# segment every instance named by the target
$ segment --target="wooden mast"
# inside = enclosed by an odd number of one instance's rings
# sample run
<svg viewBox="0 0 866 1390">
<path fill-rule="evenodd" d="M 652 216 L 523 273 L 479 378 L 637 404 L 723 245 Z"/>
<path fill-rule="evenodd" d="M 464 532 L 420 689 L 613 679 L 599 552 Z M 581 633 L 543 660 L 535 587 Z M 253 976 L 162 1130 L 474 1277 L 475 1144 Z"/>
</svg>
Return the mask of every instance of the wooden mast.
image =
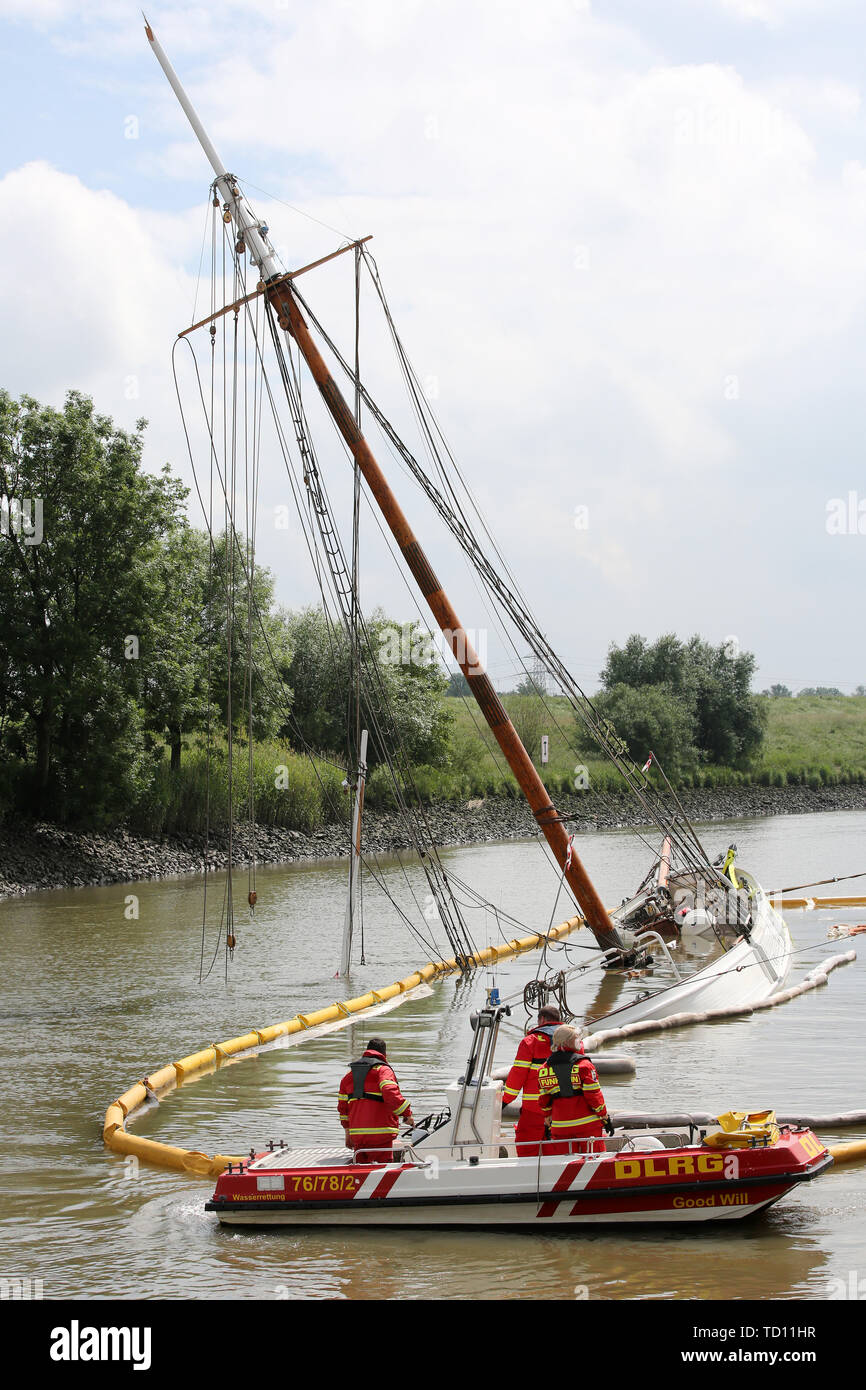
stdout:
<svg viewBox="0 0 866 1390">
<path fill-rule="evenodd" d="M 146 35 L 217 176 L 216 183 L 237 228 L 261 272 L 266 295 L 276 311 L 281 327 L 291 333 L 315 380 L 327 408 L 349 448 L 419 588 L 469 684 L 472 693 L 496 739 L 588 923 L 602 949 L 621 948 L 621 941 L 600 897 L 576 852 L 546 789 L 436 575 L 312 337 L 294 295 L 291 282 L 280 273 L 265 229 L 250 213 L 234 179 L 220 161 L 167 58 L 146 21 Z"/>
<path fill-rule="evenodd" d="M 350 449 L 421 592 L 469 683 L 470 689 L 498 743 L 572 891 L 602 949 L 618 948 L 621 944 L 603 902 L 572 845 L 569 854 L 569 837 L 546 789 L 489 678 L 481 664 L 456 613 L 357 424 L 353 414 L 312 339 L 289 283 L 284 281 L 266 290 L 278 315 L 280 326 L 291 332 L 315 380 L 327 408 Z"/>
</svg>

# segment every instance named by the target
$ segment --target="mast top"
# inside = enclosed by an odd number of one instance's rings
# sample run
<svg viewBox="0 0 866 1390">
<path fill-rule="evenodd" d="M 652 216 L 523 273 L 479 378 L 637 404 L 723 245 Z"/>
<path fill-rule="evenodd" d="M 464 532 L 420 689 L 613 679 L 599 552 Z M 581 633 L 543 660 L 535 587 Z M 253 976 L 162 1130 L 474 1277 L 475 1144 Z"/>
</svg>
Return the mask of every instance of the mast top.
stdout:
<svg viewBox="0 0 866 1390">
<path fill-rule="evenodd" d="M 183 109 L 217 177 L 224 177 L 227 171 L 205 131 L 173 67 L 155 35 L 146 17 L 142 11 L 145 22 L 145 31 L 154 53 Z"/>
<path fill-rule="evenodd" d="M 143 11 L 147 39 L 193 130 L 216 176 L 215 183 L 224 200 L 238 234 L 244 238 L 253 260 L 265 281 L 280 273 L 280 267 L 276 254 L 267 237 L 267 230 L 252 213 L 241 194 L 234 176 L 230 175 L 218 155 L 168 58 L 156 37 Z"/>
</svg>

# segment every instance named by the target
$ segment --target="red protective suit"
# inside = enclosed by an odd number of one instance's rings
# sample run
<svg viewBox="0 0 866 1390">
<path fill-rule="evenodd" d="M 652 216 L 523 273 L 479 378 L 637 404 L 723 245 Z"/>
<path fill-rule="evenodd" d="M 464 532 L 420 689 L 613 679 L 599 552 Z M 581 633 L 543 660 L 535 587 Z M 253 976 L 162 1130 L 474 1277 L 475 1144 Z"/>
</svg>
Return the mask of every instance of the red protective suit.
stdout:
<svg viewBox="0 0 866 1390">
<path fill-rule="evenodd" d="M 544 1144 L 543 1154 L 576 1154 L 603 1150 L 603 1144 L 569 1142 L 579 1140 L 583 1141 L 603 1135 L 603 1122 L 607 1117 L 607 1110 L 595 1069 L 590 1059 L 577 1052 L 558 1050 L 542 1067 L 539 1073 L 540 1108 L 542 1115 L 550 1120 L 551 1140 Z M 552 1064 L 552 1058 L 571 1057 L 572 1065 L 567 1079 L 574 1094 L 570 1096 L 562 1094 L 559 1080 Z"/>
<path fill-rule="evenodd" d="M 338 1113 L 345 1132 L 347 1146 L 355 1150 L 357 1161 L 390 1162 L 393 1156 L 393 1141 L 399 1130 L 398 1120 L 403 1116 L 410 1123 L 412 1118 L 409 1102 L 402 1096 L 395 1074 L 381 1053 L 368 1049 L 364 1052 L 361 1062 L 374 1062 L 364 1078 L 362 1094 L 355 1094 L 355 1078 L 351 1069 L 343 1078 L 338 1099 Z"/>
<path fill-rule="evenodd" d="M 515 1060 L 508 1075 L 502 1097 L 503 1107 L 515 1100 L 522 1089 L 523 1093 L 520 1116 L 514 1133 L 518 1156 L 535 1156 L 538 1152 L 538 1146 L 544 1135 L 545 1116 L 540 1107 L 538 1080 L 540 1070 L 550 1055 L 552 1035 L 558 1025 L 554 1024 L 537 1025 L 525 1035 L 519 1046 Z"/>
</svg>

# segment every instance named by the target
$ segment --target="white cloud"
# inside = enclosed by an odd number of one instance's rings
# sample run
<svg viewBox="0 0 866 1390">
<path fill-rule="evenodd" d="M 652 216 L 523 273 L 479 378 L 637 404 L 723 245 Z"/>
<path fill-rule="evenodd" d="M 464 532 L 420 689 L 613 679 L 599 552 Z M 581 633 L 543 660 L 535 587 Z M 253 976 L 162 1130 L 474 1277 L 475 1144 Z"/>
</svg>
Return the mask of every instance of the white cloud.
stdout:
<svg viewBox="0 0 866 1390">
<path fill-rule="evenodd" d="M 57 23 L 67 18 L 71 8 L 67 0 L 0 0 L 0 17 L 6 17 L 15 20 L 24 19 L 31 23 Z"/>
<path fill-rule="evenodd" d="M 802 120 L 808 120 L 812 128 L 855 121 L 859 115 L 862 103 L 860 90 L 850 82 L 819 75 L 788 75 L 764 83 L 762 89 L 768 100 Z"/>
<path fill-rule="evenodd" d="M 712 6 L 719 5 L 722 9 L 740 19 L 757 21 L 770 28 L 781 28 L 787 21 L 814 14 L 827 16 L 828 12 L 838 7 L 839 0 L 807 0 L 708 0 Z"/>
<path fill-rule="evenodd" d="M 738 472 L 782 472 L 743 426 L 749 412 L 778 410 L 798 351 L 832 355 L 866 297 L 862 244 L 866 220 L 866 172 L 855 160 L 825 160 L 812 123 L 853 118 L 860 96 L 848 82 L 807 71 L 747 80 L 733 65 L 669 63 L 660 49 L 565 0 L 538 10 L 519 4 L 325 3 L 285 8 L 257 0 L 239 7 L 155 11 L 150 17 L 226 162 L 332 226 L 369 233 L 405 342 L 421 375 L 439 378 L 439 414 L 511 557 L 530 555 L 574 575 L 573 508 L 596 483 L 611 489 L 583 559 L 597 574 L 593 615 L 600 634 L 626 609 L 629 625 L 696 626 L 716 598 L 719 576 L 703 567 L 702 517 L 712 516 Z M 55 397 L 66 383 L 102 393 L 101 408 L 115 410 L 122 363 L 135 360 L 151 385 L 139 411 L 154 418 L 154 437 L 181 455 L 167 348 L 190 307 L 202 213 L 162 220 L 40 165 L 7 175 L 0 204 L 0 226 L 8 246 L 29 226 L 25 259 L 40 272 L 26 279 L 6 258 L 1 289 L 14 321 L 21 388 Z M 203 201 L 210 173 L 137 29 L 148 139 L 136 145 L 141 171 L 199 180 Z M 746 508 L 727 543 L 728 601 L 750 604 L 762 567 L 795 571 L 783 527 L 763 544 Z M 294 266 L 333 248 L 336 235 L 252 194 Z M 658 617 L 658 568 L 634 563 L 646 542 L 652 495 L 660 499 L 651 520 L 655 543 L 674 530 L 678 563 L 692 578 L 671 597 L 676 609 Z M 349 268 L 344 262 L 303 282 L 304 292 L 350 336 Z M 573 643 L 570 605 L 551 578 L 533 597 L 552 610 L 551 632 Z M 777 24 L 808 6 L 729 2 L 740 16 Z M 364 358 L 377 390 L 386 380 L 385 350 L 374 344 Z M 97 54 L 120 42 L 121 25 L 89 33 Z M 521 488 L 544 489 L 544 505 L 530 506 Z M 749 581 L 738 595 L 738 566 L 749 563 Z"/>
<path fill-rule="evenodd" d="M 139 416 L 154 416 L 165 445 L 164 377 L 171 343 L 178 325 L 192 304 L 193 286 L 175 254 L 188 248 L 188 219 L 140 214 L 110 192 L 90 190 L 76 178 L 36 161 L 6 175 L 0 182 L 0 240 L 10 251 L 0 261 L 0 294 L 4 307 L 4 332 L 16 351 L 6 362 L 3 385 L 15 394 L 26 392 L 58 406 L 70 386 L 92 394 L 98 407 L 129 428 Z"/>
</svg>

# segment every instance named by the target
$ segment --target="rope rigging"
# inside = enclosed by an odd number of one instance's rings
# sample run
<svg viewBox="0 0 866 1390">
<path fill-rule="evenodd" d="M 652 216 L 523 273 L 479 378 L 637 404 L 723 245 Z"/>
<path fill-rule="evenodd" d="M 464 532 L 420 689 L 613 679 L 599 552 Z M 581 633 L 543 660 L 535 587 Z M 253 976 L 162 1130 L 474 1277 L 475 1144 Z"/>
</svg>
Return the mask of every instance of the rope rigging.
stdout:
<svg viewBox="0 0 866 1390">
<path fill-rule="evenodd" d="M 301 387 L 301 354 L 293 352 L 294 339 L 267 296 L 247 295 L 244 237 L 234 240 L 228 208 L 222 213 L 223 235 L 218 240 L 219 197 L 213 197 L 211 307 L 222 322 L 222 390 L 221 449 L 216 444 L 217 398 L 216 323 L 211 321 L 211 385 L 208 411 L 191 343 L 209 447 L 209 503 L 206 511 L 212 571 L 214 558 L 213 499 L 215 476 L 222 494 L 226 543 L 225 628 L 228 652 L 227 721 L 229 804 L 233 809 L 235 713 L 245 718 L 248 756 L 247 799 L 252 835 L 248 873 L 248 897 L 251 913 L 255 903 L 254 689 L 273 695 L 276 677 L 277 701 L 293 740 L 316 765 L 291 712 L 291 699 L 254 594 L 256 516 L 264 414 L 269 412 L 321 598 L 332 669 L 339 670 L 341 635 L 348 641 L 350 679 L 346 691 L 347 782 L 358 763 L 361 724 L 368 726 L 399 812 L 416 849 L 438 916 L 456 958 L 474 953 L 472 937 L 438 852 L 380 663 L 372 631 L 361 610 L 359 584 L 361 474 L 357 455 L 353 460 L 351 555 L 345 552 L 307 422 Z M 664 790 L 650 780 L 548 643 L 507 565 L 435 419 L 399 337 L 375 262 L 362 242 L 354 244 L 354 364 L 346 361 L 292 281 L 292 294 L 353 385 L 355 422 L 360 430 L 362 405 L 457 541 L 485 599 L 492 600 L 494 620 L 522 666 L 509 623 L 562 693 L 586 732 L 617 769 L 648 821 L 669 839 L 677 864 L 716 883 L 726 882 L 708 856 L 677 794 L 660 767 Z M 425 467 L 416 459 L 364 385 L 360 365 L 361 268 L 368 273 L 389 332 L 430 466 Z M 283 428 L 263 355 L 270 342 L 292 424 L 292 447 Z M 223 911 L 228 956 L 235 943 L 231 883 L 233 818 L 230 814 L 228 892 Z M 234 634 L 242 629 L 246 651 L 242 689 L 232 688 Z M 253 649 L 253 628 L 260 630 L 271 671 L 264 673 Z M 570 742 L 543 690 L 535 686 L 553 726 Z M 239 581 L 247 583 L 245 625 L 235 607 Z M 236 526 L 242 450 L 244 528 Z M 219 259 L 226 310 L 216 310 Z M 328 805 L 334 799 L 315 770 Z M 208 780 L 212 745 L 208 726 Z M 351 452 L 334 424 L 344 452 Z M 207 838 L 210 813 L 208 781 Z M 192 445 L 183 423 L 192 460 Z"/>
<path fill-rule="evenodd" d="M 266 312 L 282 381 L 294 424 L 299 452 L 303 461 L 305 483 L 325 563 L 342 625 L 351 645 L 357 630 L 357 653 L 362 678 L 361 701 L 365 720 L 371 728 L 374 742 L 389 771 L 391 784 L 399 809 L 415 843 L 455 955 L 472 954 L 474 949 L 456 903 L 451 902 L 436 848 L 383 677 L 373 636 L 357 603 L 352 578 L 321 474 L 299 394 L 299 380 L 291 356 L 283 351 L 283 342 L 273 310 L 267 305 Z M 319 585 L 324 608 L 330 609 L 324 586 Z M 409 803 L 407 787 L 414 796 L 416 806 Z"/>
<path fill-rule="evenodd" d="M 226 601 L 226 635 L 229 651 L 238 618 L 234 603 L 240 575 L 247 584 L 246 667 L 242 706 L 246 708 L 249 757 L 248 802 L 251 822 L 254 816 L 252 748 L 253 722 L 252 680 L 273 695 L 273 681 L 262 672 L 252 650 L 252 627 L 257 623 L 278 687 L 284 684 L 254 592 L 255 538 L 254 520 L 264 404 L 267 400 L 317 579 L 330 630 L 343 625 L 355 649 L 356 731 L 360 720 L 362 675 L 374 686 L 373 698 L 365 697 L 366 713 L 387 765 L 396 801 L 418 850 L 422 868 L 454 956 L 472 955 L 475 948 L 458 904 L 453 901 L 424 812 L 413 810 L 404 787 L 418 796 L 404 752 L 395 757 L 389 746 L 400 740 L 369 634 L 359 608 L 357 578 L 357 517 L 361 489 L 356 486 L 353 573 L 349 573 L 306 424 L 300 391 L 300 379 L 290 353 L 283 353 L 273 314 L 266 305 L 269 331 L 276 348 L 282 382 L 292 418 L 305 481 L 307 509 L 315 525 L 307 525 L 261 349 L 260 328 L 247 303 L 242 339 L 235 309 L 230 354 L 226 352 L 227 324 L 223 318 L 223 361 L 222 450 L 216 445 L 216 325 L 211 324 L 211 409 L 207 409 L 194 351 L 191 347 L 207 435 L 210 471 L 208 507 L 204 503 L 175 367 L 175 382 L 196 486 L 209 533 L 211 559 L 214 554 L 213 499 L 215 477 L 223 498 L 228 574 L 222 577 Z M 245 525 L 243 537 L 236 526 L 240 428 L 243 432 Z M 228 248 L 233 262 L 233 294 L 238 308 L 246 288 L 237 245 Z M 311 755 L 291 716 L 289 691 L 280 702 L 295 744 Z M 248 354 L 247 334 L 253 343 L 254 380 L 251 393 L 243 366 L 243 389 L 239 392 L 239 374 Z M 229 775 L 232 779 L 234 706 L 229 661 Z M 222 910 L 227 942 L 234 938 L 230 892 Z M 255 904 L 255 840 L 250 858 L 250 908 Z M 222 243 L 223 281 L 226 277 L 227 232 Z M 252 437 L 248 429 L 248 415 L 252 414 Z M 208 779 L 212 744 L 208 744 Z M 328 802 L 333 802 L 319 778 Z M 218 298 L 212 285 L 212 304 Z"/>
<path fill-rule="evenodd" d="M 495 543 L 491 542 L 498 567 L 485 555 L 445 467 L 443 452 L 480 519 L 486 536 L 491 536 L 435 421 L 397 333 L 374 262 L 366 248 L 361 248 L 390 330 L 409 394 L 423 433 L 425 445 L 444 484 L 447 497 L 412 454 L 362 383 L 359 388 L 365 404 L 390 445 L 394 448 L 472 564 L 492 598 L 510 618 L 544 668 L 562 690 L 590 737 L 613 763 L 649 819 L 670 842 L 683 866 L 718 881 L 719 876 L 688 818 L 680 800 L 666 778 L 667 800 L 629 756 L 625 747 L 547 642 L 515 583 L 508 584 L 503 576 L 511 574 Z M 296 286 L 297 300 L 344 372 L 351 376 L 351 368 Z M 441 453 L 435 436 L 443 442 Z"/>
</svg>

